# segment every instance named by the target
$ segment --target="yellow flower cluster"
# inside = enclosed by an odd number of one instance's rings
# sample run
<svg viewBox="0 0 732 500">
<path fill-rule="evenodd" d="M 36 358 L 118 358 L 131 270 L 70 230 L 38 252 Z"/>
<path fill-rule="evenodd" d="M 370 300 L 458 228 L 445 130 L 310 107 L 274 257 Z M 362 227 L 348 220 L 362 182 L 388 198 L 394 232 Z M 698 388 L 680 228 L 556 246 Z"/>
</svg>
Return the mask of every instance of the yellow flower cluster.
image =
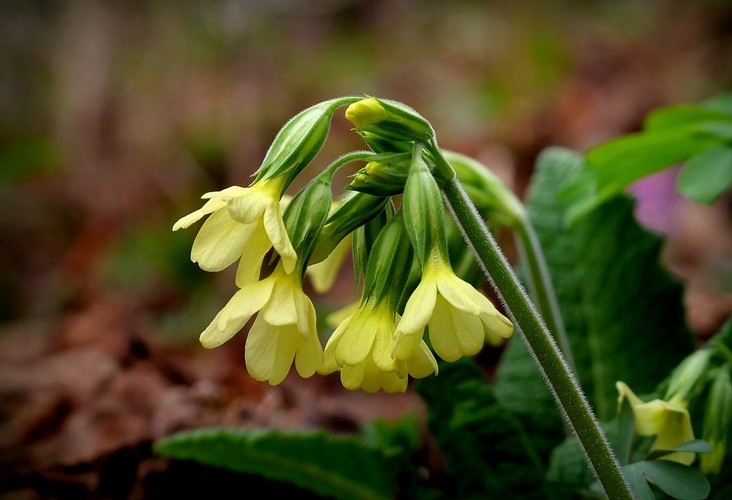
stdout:
<svg viewBox="0 0 732 500">
<path fill-rule="evenodd" d="M 236 292 L 199 337 L 205 348 L 216 348 L 233 337 L 256 315 L 245 341 L 245 359 L 247 370 L 254 379 L 276 385 L 285 379 L 293 364 L 301 377 L 339 372 L 344 386 L 351 390 L 405 392 L 409 377 L 422 378 L 439 371 L 434 353 L 448 362 L 478 353 L 486 343 L 496 346 L 513 333 L 513 326 L 482 293 L 455 274 L 445 253 L 444 234 L 434 238 L 419 236 L 420 242 L 440 242 L 420 253 L 421 278 L 412 293 L 403 298 L 413 260 L 411 248 L 403 263 L 394 293 L 387 292 L 391 282 L 377 271 L 369 271 L 372 292 L 367 292 L 337 327 L 323 348 L 319 339 L 314 305 L 303 290 L 303 279 L 309 275 L 315 290 L 323 293 L 333 284 L 338 267 L 352 246 L 353 217 L 366 216 L 364 209 L 338 219 L 346 230 L 319 234 L 338 205 L 323 200 L 322 186 L 330 186 L 327 175 L 321 177 L 311 193 L 290 199 L 282 195 L 293 176 L 282 161 L 269 168 L 248 187 L 234 186 L 204 195 L 205 205 L 174 223 L 173 230 L 186 228 L 207 216 L 193 243 L 191 257 L 204 271 L 222 271 L 237 261 Z M 373 121 L 393 120 L 399 125 L 388 129 L 390 134 L 411 134 L 408 138 L 430 137 L 431 129 L 421 118 L 403 118 L 410 110 L 386 103 L 387 112 L 372 98 L 348 110 L 347 116 L 365 126 Z M 396 235 L 383 244 L 387 251 L 405 246 L 420 229 L 405 227 L 400 220 Z M 280 149 L 292 144 L 321 143 L 295 126 L 283 130 L 295 138 L 280 137 L 276 142 Z M 273 272 L 261 278 L 263 260 L 272 252 L 277 260 Z M 374 196 L 365 195 L 364 206 L 382 209 L 386 205 Z M 318 262 L 308 263 L 319 237 L 328 241 L 319 247 Z M 411 168 L 400 151 L 400 166 Z M 274 157 L 288 159 L 285 148 Z M 308 211 L 321 214 L 306 221 Z M 430 182 L 435 183 L 427 170 L 423 170 Z M 428 231 L 445 231 L 425 225 Z M 430 347 L 423 336 L 428 330 Z M 378 153 L 367 151 L 368 159 Z"/>
</svg>

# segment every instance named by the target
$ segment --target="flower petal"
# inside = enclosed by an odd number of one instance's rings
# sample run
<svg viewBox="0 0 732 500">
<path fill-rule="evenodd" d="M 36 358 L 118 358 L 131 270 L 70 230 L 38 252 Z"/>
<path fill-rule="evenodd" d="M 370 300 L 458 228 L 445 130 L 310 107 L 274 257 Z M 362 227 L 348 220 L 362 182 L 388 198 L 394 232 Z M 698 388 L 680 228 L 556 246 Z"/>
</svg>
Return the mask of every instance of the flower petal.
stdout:
<svg viewBox="0 0 732 500">
<path fill-rule="evenodd" d="M 438 373 L 438 366 L 437 362 L 429 348 L 423 340 L 419 345 L 414 357 L 406 361 L 409 375 L 415 378 L 422 378 Z"/>
<path fill-rule="evenodd" d="M 236 285 L 241 288 L 258 280 L 260 276 L 262 263 L 267 253 L 271 247 L 271 243 L 263 227 L 261 221 L 257 221 L 245 227 L 252 227 L 250 232 L 240 259 L 235 279 Z"/>
<path fill-rule="evenodd" d="M 300 343 L 296 353 L 295 362 L 296 370 L 301 377 L 306 378 L 315 374 L 322 367 L 324 357 L 323 350 L 315 328 L 304 338 L 300 333 Z"/>
<path fill-rule="evenodd" d="M 437 285 L 439 292 L 453 307 L 474 315 L 481 313 L 491 313 L 495 311 L 493 304 L 480 292 L 472 286 L 455 275 L 451 273 L 442 273 L 442 279 L 438 280 Z"/>
<path fill-rule="evenodd" d="M 278 326 L 270 325 L 259 315 L 250 329 L 245 346 L 245 362 L 250 375 L 256 380 L 267 381 L 272 385 L 277 385 L 285 379 L 291 367 L 299 342 L 299 335 L 294 327 L 290 325 L 284 326 Z"/>
<path fill-rule="evenodd" d="M 172 230 L 175 231 L 179 229 L 188 227 L 199 220 L 203 217 L 220 209 L 226 206 L 226 202 L 218 198 L 214 198 L 209 200 L 199 209 L 179 219 L 174 225 Z"/>
<path fill-rule="evenodd" d="M 251 232 L 250 226 L 243 225 L 232 219 L 226 210 L 220 209 L 215 212 L 205 221 L 194 240 L 191 252 L 191 260 L 198 263 L 201 269 L 212 272 L 222 271 L 242 256 L 246 242 Z"/>
<path fill-rule="evenodd" d="M 295 297 L 298 293 L 302 293 L 297 286 L 293 275 L 286 275 L 280 266 L 271 276 L 275 281 L 274 287 L 270 298 L 267 304 L 263 307 L 262 312 L 266 321 L 273 325 L 297 325 L 299 321 L 298 314 L 300 312 L 296 306 L 296 301 Z"/>
<path fill-rule="evenodd" d="M 438 296 L 435 306 L 434 313 L 429 323 L 429 337 L 434 351 L 443 359 L 450 362 L 455 361 L 465 355 L 470 356 L 478 353 L 482 348 L 484 341 L 484 334 L 482 324 L 478 316 L 474 315 L 453 307 L 442 297 Z"/>
<path fill-rule="evenodd" d="M 243 192 L 235 196 L 227 198 L 227 208 L 232 218 L 242 223 L 246 224 L 251 223 L 261 218 L 268 206 L 277 201 L 270 196 L 267 192 L 252 186 L 251 188 L 245 188 L 247 192 Z"/>
<path fill-rule="evenodd" d="M 485 342 L 493 346 L 499 346 L 503 344 L 505 340 L 511 337 L 514 331 L 514 327 L 510 320 L 496 311 L 496 314 L 481 314 L 479 317 L 483 326 Z"/>
<path fill-rule="evenodd" d="M 407 360 L 413 356 L 424 333 L 424 329 L 433 313 L 437 296 L 437 288 L 435 282 L 428 280 L 422 280 L 408 300 L 403 314 L 396 329 L 393 356 L 399 360 Z"/>
<path fill-rule="evenodd" d="M 373 344 L 376 331 L 368 321 L 370 311 L 360 307 L 351 320 L 336 349 L 336 359 L 339 365 L 349 365 L 354 366 L 364 361 L 370 353 Z"/>
<path fill-rule="evenodd" d="M 271 296 L 274 284 L 274 280 L 268 277 L 267 279 L 254 283 L 243 288 L 236 292 L 232 298 L 222 310 L 222 314 L 219 320 L 219 329 L 227 328 L 227 322 L 241 322 L 245 323 L 256 313 L 267 304 Z"/>
<path fill-rule="evenodd" d="M 217 347 L 221 345 L 233 337 L 237 332 L 243 328 L 253 313 L 250 314 L 232 318 L 231 314 L 234 310 L 238 310 L 240 305 L 245 299 L 239 290 L 230 300 L 201 334 L 199 340 L 203 347 L 209 349 Z"/>
<path fill-rule="evenodd" d="M 297 260 L 297 255 L 290 240 L 283 221 L 279 202 L 276 201 L 266 208 L 263 215 L 263 221 L 265 230 L 274 248 L 278 253 L 282 259 L 284 268 L 287 273 L 292 273 L 295 267 Z"/>
</svg>

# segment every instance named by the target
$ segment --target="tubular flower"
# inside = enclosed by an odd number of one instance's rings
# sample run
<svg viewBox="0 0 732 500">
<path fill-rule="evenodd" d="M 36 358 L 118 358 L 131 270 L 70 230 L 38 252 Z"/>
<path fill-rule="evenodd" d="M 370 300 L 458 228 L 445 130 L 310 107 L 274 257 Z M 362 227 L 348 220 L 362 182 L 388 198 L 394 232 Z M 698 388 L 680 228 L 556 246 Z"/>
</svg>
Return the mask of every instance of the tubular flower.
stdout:
<svg viewBox="0 0 732 500">
<path fill-rule="evenodd" d="M 203 207 L 179 219 L 173 226 L 173 231 L 188 227 L 205 216 L 210 215 L 199 231 L 192 246 L 191 260 L 207 271 L 221 271 L 240 258 L 240 263 L 237 272 L 237 285 L 241 287 L 257 280 L 263 259 L 268 250 L 273 247 L 279 254 L 288 273 L 293 271 L 297 257 L 289 238 L 282 219 L 282 208 L 280 200 L 280 183 L 273 179 L 255 183 L 248 188 L 233 186 L 217 192 L 208 192 L 201 197 L 208 200 Z"/>
<path fill-rule="evenodd" d="M 689 414 L 686 403 L 678 398 L 673 398 L 669 401 L 658 399 L 645 403 L 621 380 L 615 383 L 619 394 L 618 403 L 622 406 L 623 399 L 627 398 L 632 408 L 635 421 L 635 432 L 642 436 L 657 436 L 650 450 L 661 449 L 665 450 L 672 449 L 680 444 L 694 439 L 694 435 Z M 678 452 L 661 457 L 664 459 L 688 465 L 694 461 L 695 453 Z"/>
<path fill-rule="evenodd" d="M 486 341 L 495 346 L 513 334 L 513 325 L 482 293 L 455 275 L 449 263 L 441 257 L 439 251 L 433 250 L 426 261 L 423 270 L 421 281 L 407 301 L 404 312 L 395 334 L 394 355 L 397 359 L 403 360 L 412 357 L 421 341 L 425 326 L 429 326 L 429 336 L 432 347 L 438 356 L 447 361 L 455 361 L 464 356 L 470 356 L 478 353 Z"/>
<path fill-rule="evenodd" d="M 396 327 L 394 314 L 385 301 L 374 306 L 370 300 L 363 303 L 336 328 L 326 345 L 321 373 L 326 374 L 332 373 L 340 369 L 342 385 L 349 390 L 361 389 L 371 393 L 383 390 L 388 393 L 404 392 L 407 387 L 408 375 L 418 379 L 437 372 L 437 363 L 424 341 L 417 345 L 414 355 L 406 360 L 395 360 L 392 355 L 394 335 Z"/>
<path fill-rule="evenodd" d="M 276 385 L 284 380 L 294 360 L 297 372 L 304 378 L 312 376 L 322 364 L 323 352 L 317 335 L 315 310 L 313 304 L 303 291 L 301 279 L 298 273 L 287 274 L 281 262 L 267 278 L 245 286 L 238 291 L 234 295 L 200 336 L 200 342 L 206 348 L 215 348 L 232 338 L 249 320 L 254 314 L 258 314 L 248 334 L 245 347 L 245 360 L 248 371 L 254 379 Z"/>
</svg>

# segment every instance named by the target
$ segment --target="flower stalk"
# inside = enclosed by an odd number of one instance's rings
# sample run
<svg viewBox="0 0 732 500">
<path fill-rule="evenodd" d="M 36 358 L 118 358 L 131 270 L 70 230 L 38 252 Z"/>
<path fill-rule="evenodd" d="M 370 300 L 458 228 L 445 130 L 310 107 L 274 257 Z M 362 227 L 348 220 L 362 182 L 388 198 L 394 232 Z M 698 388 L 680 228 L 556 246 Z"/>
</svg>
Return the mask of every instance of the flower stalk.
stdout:
<svg viewBox="0 0 732 500">
<path fill-rule="evenodd" d="M 457 178 L 453 176 L 444 182 L 442 189 L 446 202 L 487 277 L 507 306 L 516 326 L 522 333 L 523 337 L 577 438 L 593 470 L 610 499 L 633 499 L 632 493 L 621 471 L 619 463 L 604 433 L 568 363 L 523 288 L 519 280 Z"/>
</svg>

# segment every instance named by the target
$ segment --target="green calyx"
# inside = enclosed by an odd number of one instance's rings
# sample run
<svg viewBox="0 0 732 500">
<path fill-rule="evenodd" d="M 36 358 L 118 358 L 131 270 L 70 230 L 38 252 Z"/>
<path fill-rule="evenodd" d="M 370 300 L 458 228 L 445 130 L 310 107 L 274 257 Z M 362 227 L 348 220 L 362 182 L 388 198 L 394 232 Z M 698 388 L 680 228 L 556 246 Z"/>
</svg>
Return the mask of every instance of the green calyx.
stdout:
<svg viewBox="0 0 732 500">
<path fill-rule="evenodd" d="M 330 124 L 336 110 L 341 107 L 359 99 L 354 97 L 342 97 L 321 102 L 302 111 L 285 123 L 276 136 L 266 154 L 259 169 L 255 173 L 255 182 L 267 179 L 284 176 L 287 180 L 283 183 L 285 187 L 313 160 L 324 144 L 329 132 Z"/>
<path fill-rule="evenodd" d="M 347 119 L 353 123 L 357 131 L 371 133 L 385 140 L 401 142 L 406 141 L 415 141 L 426 142 L 434 139 L 435 135 L 434 130 L 429 122 L 412 108 L 396 101 L 367 97 L 348 106 L 345 115 Z"/>
<path fill-rule="evenodd" d="M 444 208 L 440 190 L 423 155 L 423 146 L 417 142 L 415 146 L 407 180 L 405 186 L 402 207 L 404 214 L 404 224 L 417 256 L 421 265 L 425 263 L 435 247 L 446 261 L 448 255 Z"/>
</svg>

